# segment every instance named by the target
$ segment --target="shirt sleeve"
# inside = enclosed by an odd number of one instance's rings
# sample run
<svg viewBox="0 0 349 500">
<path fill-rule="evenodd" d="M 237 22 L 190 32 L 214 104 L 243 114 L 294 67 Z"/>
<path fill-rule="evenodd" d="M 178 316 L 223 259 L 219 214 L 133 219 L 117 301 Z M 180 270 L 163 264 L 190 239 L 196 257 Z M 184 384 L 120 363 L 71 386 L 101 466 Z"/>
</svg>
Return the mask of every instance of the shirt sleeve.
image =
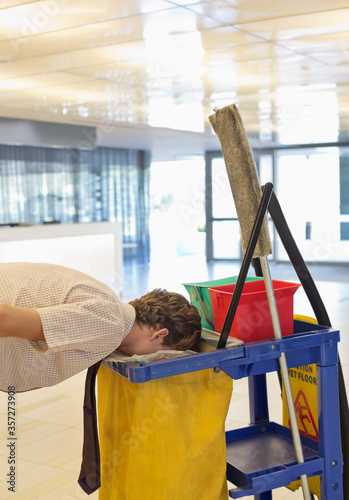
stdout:
<svg viewBox="0 0 349 500">
<path fill-rule="evenodd" d="M 129 332 L 135 319 L 135 311 L 133 306 L 119 302 L 88 299 L 82 302 L 66 303 L 59 305 L 37 309 L 42 323 L 45 341 L 31 341 L 32 347 L 43 354 L 71 350 L 77 350 L 87 352 L 92 352 L 100 350 L 111 352 L 117 348 L 123 339 Z"/>
</svg>

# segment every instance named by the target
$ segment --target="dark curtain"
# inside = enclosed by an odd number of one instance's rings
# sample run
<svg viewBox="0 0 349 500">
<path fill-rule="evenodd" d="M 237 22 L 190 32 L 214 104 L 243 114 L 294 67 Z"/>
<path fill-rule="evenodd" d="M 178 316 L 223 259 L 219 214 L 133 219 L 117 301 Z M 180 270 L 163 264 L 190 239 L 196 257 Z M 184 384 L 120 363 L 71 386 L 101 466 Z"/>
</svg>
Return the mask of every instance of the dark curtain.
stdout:
<svg viewBox="0 0 349 500">
<path fill-rule="evenodd" d="M 0 225 L 28 223 L 36 224 L 53 223 L 78 223 L 108 221 L 112 222 L 120 221 L 123 227 L 124 255 L 125 259 L 134 258 L 141 262 L 149 262 L 149 236 L 148 225 L 150 200 L 149 195 L 150 153 L 143 151 L 106 148 L 98 148 L 94 150 L 88 150 L 8 145 L 0 145 Z"/>
</svg>

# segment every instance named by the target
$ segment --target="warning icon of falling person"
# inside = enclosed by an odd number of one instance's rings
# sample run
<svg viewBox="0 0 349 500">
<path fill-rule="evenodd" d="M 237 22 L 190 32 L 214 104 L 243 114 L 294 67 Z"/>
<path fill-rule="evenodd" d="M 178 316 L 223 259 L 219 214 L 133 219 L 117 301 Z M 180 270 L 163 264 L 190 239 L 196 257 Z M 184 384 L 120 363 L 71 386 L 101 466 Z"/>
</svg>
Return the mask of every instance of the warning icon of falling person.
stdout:
<svg viewBox="0 0 349 500">
<path fill-rule="evenodd" d="M 298 423 L 299 431 L 305 435 L 314 439 L 318 439 L 318 429 L 313 416 L 305 394 L 302 390 L 299 390 L 294 402 L 297 419 Z"/>
</svg>

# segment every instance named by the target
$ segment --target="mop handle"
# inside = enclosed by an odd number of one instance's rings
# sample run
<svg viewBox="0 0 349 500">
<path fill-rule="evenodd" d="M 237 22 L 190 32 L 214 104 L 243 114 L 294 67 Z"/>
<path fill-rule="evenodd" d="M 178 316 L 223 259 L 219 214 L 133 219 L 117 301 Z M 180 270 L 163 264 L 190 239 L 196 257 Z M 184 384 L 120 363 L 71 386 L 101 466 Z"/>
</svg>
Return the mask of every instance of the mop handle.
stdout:
<svg viewBox="0 0 349 500">
<path fill-rule="evenodd" d="M 289 375 L 286 357 L 285 353 L 281 351 L 279 361 L 281 374 L 286 400 L 288 412 L 290 420 L 290 424 L 293 441 L 297 462 L 299 464 L 304 464 L 304 456 L 298 426 L 291 385 Z M 260 257 L 260 261 L 265 284 L 268 302 L 270 311 L 274 334 L 276 340 L 282 340 L 282 335 L 272 281 L 267 257 Z M 308 481 L 306 475 L 301 475 L 300 478 L 303 491 L 303 496 L 305 500 L 309 500 L 311 499 Z"/>
</svg>

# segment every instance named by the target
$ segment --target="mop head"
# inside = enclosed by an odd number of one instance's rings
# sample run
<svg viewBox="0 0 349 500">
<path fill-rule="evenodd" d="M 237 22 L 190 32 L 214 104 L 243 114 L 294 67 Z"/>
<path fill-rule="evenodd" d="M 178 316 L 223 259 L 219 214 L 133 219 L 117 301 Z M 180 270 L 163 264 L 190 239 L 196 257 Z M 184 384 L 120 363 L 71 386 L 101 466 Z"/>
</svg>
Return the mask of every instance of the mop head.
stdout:
<svg viewBox="0 0 349 500">
<path fill-rule="evenodd" d="M 241 118 L 235 103 L 219 110 L 209 117 L 212 126 L 220 142 L 232 192 L 241 228 L 241 240 L 243 252 L 245 254 L 249 240 L 258 210 L 262 194 L 256 167 L 251 150 Z M 268 230 L 267 217 L 265 217 L 257 244 L 254 252 L 253 257 L 262 257 L 272 253 L 271 244 Z"/>
</svg>

